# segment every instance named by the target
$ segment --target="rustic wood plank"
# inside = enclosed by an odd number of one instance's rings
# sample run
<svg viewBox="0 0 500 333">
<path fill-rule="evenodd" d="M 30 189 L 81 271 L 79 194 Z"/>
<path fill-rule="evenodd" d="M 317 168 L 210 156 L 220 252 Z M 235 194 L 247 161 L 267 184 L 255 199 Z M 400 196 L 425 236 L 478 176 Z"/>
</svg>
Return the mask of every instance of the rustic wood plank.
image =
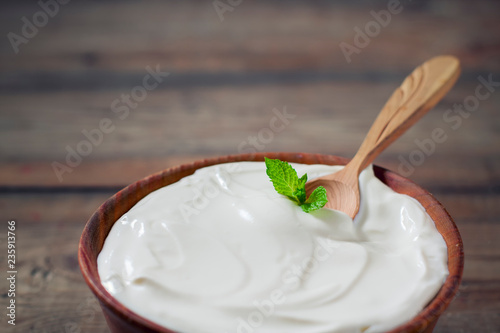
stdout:
<svg viewBox="0 0 500 333">
<path fill-rule="evenodd" d="M 302 86 L 287 85 L 272 87 L 201 88 L 186 91 L 179 89 L 154 91 L 122 120 L 121 113 L 114 113 L 109 105 L 124 92 L 54 93 L 1 96 L 0 107 L 4 116 L 0 120 L 0 148 L 3 163 L 0 184 L 14 184 L 18 181 L 23 184 L 53 184 L 58 181 L 50 167 L 50 162 L 64 163 L 69 150 L 76 150 L 85 140 L 89 145 L 89 140 L 81 131 L 100 132 L 94 138 L 102 143 L 90 145 L 91 153 L 83 158 L 75 172 L 64 177 L 68 184 L 91 182 L 109 184 L 110 180 L 102 179 L 110 176 L 114 183 L 127 183 L 138 178 L 115 179 L 115 175 L 106 174 L 106 164 L 129 159 L 134 164 L 141 164 L 136 160 L 169 160 L 173 158 L 173 162 L 208 156 L 232 154 L 251 149 L 249 137 L 259 137 L 257 148 L 267 151 L 295 151 L 329 153 L 345 156 L 353 155 L 379 109 L 398 82 L 374 85 L 370 83 L 325 83 Z M 430 141 L 434 130 L 442 129 L 447 138 L 441 143 L 435 143 L 435 152 L 424 158 L 426 163 L 415 168 L 415 174 L 423 173 L 428 164 L 429 172 L 447 172 L 434 178 L 445 183 L 473 182 L 482 177 L 482 185 L 491 182 L 498 184 L 498 160 L 500 148 L 500 116 L 496 106 L 500 104 L 500 94 L 496 93 L 480 104 L 480 108 L 458 124 L 444 118 L 453 104 L 463 102 L 465 97 L 473 93 L 477 84 L 464 83 L 458 85 L 443 102 L 393 145 L 378 159 L 397 171 L 402 159 L 409 161 L 412 153 L 422 149 L 415 143 Z M 263 131 L 270 128 L 270 123 L 277 113 L 286 114 L 292 117 L 277 125 L 284 126 L 267 137 Z M 112 122 L 113 130 L 105 135 L 99 128 L 100 122 L 107 118 Z M 98 163 L 102 163 L 102 177 L 81 172 L 85 169 L 100 168 Z M 465 152 L 471 156 L 471 160 L 459 160 Z M 154 166 L 141 175 L 161 169 Z M 81 175 L 83 179 L 67 181 Z"/>
<path fill-rule="evenodd" d="M 302 69 L 280 70 L 264 70 L 244 72 L 191 72 L 173 71 L 167 67 L 162 67 L 157 63 L 149 63 L 141 71 L 119 72 L 112 70 L 60 71 L 13 71 L 1 72 L 0 81 L 0 93 L 5 94 L 14 94 L 40 92 L 87 91 L 100 91 L 122 89 L 129 89 L 137 83 L 141 83 L 149 67 L 151 71 L 170 73 L 176 80 L 164 80 L 160 85 L 161 89 L 182 89 L 212 87 L 244 87 L 278 85 L 298 85 L 313 84 L 325 82 L 341 82 L 345 83 L 358 82 L 370 82 L 376 84 L 395 81 L 401 82 L 412 69 L 390 70 L 351 70 L 347 69 L 325 70 L 306 70 Z M 461 81 L 466 82 L 475 82 L 479 74 L 487 78 L 489 74 L 498 77 L 500 71 L 470 70 L 466 68 L 461 72 Z M 415 60 L 414 66 L 421 64 L 423 60 Z"/>
<path fill-rule="evenodd" d="M 464 279 L 455 300 L 451 303 L 449 308 L 442 315 L 434 331 L 436 333 L 469 333 L 480 332 L 495 333 L 500 330 L 500 295 L 499 291 L 500 287 L 500 280 L 482 281 Z"/>
<path fill-rule="evenodd" d="M 1 120 L 3 138 L 1 148 L 5 159 L 24 159 L 63 155 L 65 145 L 75 145 L 86 137 L 81 132 L 96 129 L 103 118 L 111 119 L 115 128 L 91 155 L 102 153 L 109 157 L 118 148 L 125 148 L 129 151 L 138 149 L 145 154 L 142 144 L 156 144 L 147 150 L 149 154 L 182 153 L 189 149 L 216 151 L 214 145 L 222 152 L 234 152 L 240 142 L 250 135 L 257 135 L 262 128 L 268 127 L 275 108 L 282 113 L 284 109 L 295 118 L 289 120 L 289 126 L 276 136 L 269 148 L 277 148 L 275 141 L 279 143 L 287 142 L 302 151 L 312 144 L 321 151 L 326 149 L 324 139 L 315 134 L 320 133 L 331 137 L 337 137 L 329 151 L 347 151 L 356 149 L 379 110 L 400 81 L 376 84 L 359 82 L 341 83 L 318 83 L 304 86 L 284 85 L 270 87 L 235 87 L 157 90 L 149 92 L 145 100 L 138 103 L 135 109 L 113 112 L 111 104 L 123 94 L 129 94 L 132 88 L 110 92 L 75 92 L 13 95 L 3 96 L 0 101 L 3 116 Z M 500 94 L 496 93 L 480 104 L 480 108 L 459 123 L 446 118 L 446 112 L 456 103 L 462 103 L 467 96 L 474 94 L 477 83 L 459 83 L 442 102 L 403 137 L 411 135 L 422 140 L 431 135 L 433 129 L 441 127 L 448 133 L 449 139 L 461 149 L 487 150 L 498 146 L 498 128 L 499 116 L 496 107 L 500 102 Z M 414 145 L 412 140 L 402 140 L 395 143 L 395 147 L 407 148 Z M 209 136 L 209 143 L 200 142 L 203 135 Z M 139 140 L 144 135 L 152 136 L 154 140 Z"/>
<path fill-rule="evenodd" d="M 37 222 L 16 218 L 17 227 L 16 232 L 17 263 L 16 288 L 16 327 L 8 328 L 7 332 L 108 332 L 103 316 L 96 300 L 84 282 L 78 267 L 77 252 L 79 235 L 83 227 L 83 223 L 74 223 L 70 220 L 60 221 L 45 220 Z M 17 202 L 19 210 L 30 199 Z M 48 200 L 55 211 L 57 206 L 53 200 Z M 6 299 L 8 294 L 2 294 L 2 298 Z M 77 199 L 75 203 L 85 201 Z"/>
<path fill-rule="evenodd" d="M 390 69 L 403 68 L 408 70 L 434 54 L 452 53 L 461 57 L 467 67 L 500 70 L 500 64 L 497 60 L 500 51 L 498 39 L 500 29 L 496 14 L 500 11 L 498 2 L 485 0 L 479 1 L 413 2 L 402 1 L 403 12 L 391 16 L 391 22 L 371 39 L 368 45 L 352 56 L 352 62 L 348 64 L 339 46 L 343 42 L 354 45 L 355 27 L 363 29 L 367 23 L 374 20 L 370 12 L 387 9 L 387 1 L 380 0 L 369 3 L 364 2 L 292 1 L 243 3 L 224 15 L 225 19 L 221 22 L 211 2 L 153 1 L 143 2 L 139 7 L 133 2 L 107 2 L 91 5 L 76 1 L 62 7 L 59 13 L 27 45 L 21 45 L 19 54 L 15 56 L 6 40 L 0 49 L 0 68 L 4 70 L 112 68 L 116 70 L 129 69 L 142 70 L 146 65 L 159 63 L 166 67 L 187 71 L 197 70 L 208 71 L 250 71 L 258 69 L 286 69 L 295 68 L 325 70 L 345 67 Z M 30 5 L 13 3 L 0 12 L 0 31 L 19 33 L 22 25 L 20 17 L 33 15 L 39 8 L 34 3 Z"/>
</svg>

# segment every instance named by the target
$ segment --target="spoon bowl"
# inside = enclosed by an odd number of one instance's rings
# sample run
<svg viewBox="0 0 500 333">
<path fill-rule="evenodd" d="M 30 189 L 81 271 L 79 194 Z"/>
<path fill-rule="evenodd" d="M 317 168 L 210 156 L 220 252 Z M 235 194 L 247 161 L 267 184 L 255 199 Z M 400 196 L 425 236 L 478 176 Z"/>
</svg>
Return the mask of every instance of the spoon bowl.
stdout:
<svg viewBox="0 0 500 333">
<path fill-rule="evenodd" d="M 359 210 L 360 201 L 359 194 L 359 183 L 356 181 L 346 182 L 348 181 L 341 181 L 346 179 L 345 172 L 345 168 L 333 174 L 314 179 L 306 183 L 305 187 L 307 195 L 310 195 L 317 187 L 322 186 L 326 189 L 328 201 L 326 208 L 337 207 L 342 207 L 342 209 L 336 209 L 342 211 L 353 218 Z"/>
</svg>

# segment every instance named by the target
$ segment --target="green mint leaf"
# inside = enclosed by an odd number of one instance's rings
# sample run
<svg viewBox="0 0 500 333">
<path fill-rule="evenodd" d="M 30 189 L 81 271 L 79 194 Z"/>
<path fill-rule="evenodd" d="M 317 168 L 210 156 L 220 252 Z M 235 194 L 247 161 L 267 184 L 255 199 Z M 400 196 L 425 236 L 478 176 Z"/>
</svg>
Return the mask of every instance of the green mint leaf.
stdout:
<svg viewBox="0 0 500 333">
<path fill-rule="evenodd" d="M 321 208 L 327 203 L 326 190 L 322 187 L 317 187 L 306 201 L 306 196 L 305 185 L 307 181 L 307 174 L 304 174 L 302 177 L 298 178 L 297 173 L 289 163 L 275 159 L 270 159 L 265 157 L 266 173 L 269 177 L 275 189 L 278 193 L 286 196 L 300 205 L 304 212 L 310 212 Z"/>
<path fill-rule="evenodd" d="M 315 210 L 322 208 L 328 202 L 326 193 L 326 189 L 322 186 L 319 186 L 314 190 L 304 204 L 300 205 L 303 211 L 308 213 Z"/>
<path fill-rule="evenodd" d="M 270 159 L 266 157 L 265 159 L 266 169 L 267 174 L 271 180 L 276 191 L 280 194 L 284 195 L 288 197 L 292 200 L 299 202 L 295 194 L 298 184 L 299 179 L 295 170 L 286 162 L 281 161 L 277 159 Z"/>
<path fill-rule="evenodd" d="M 301 204 L 305 202 L 306 201 L 306 197 L 305 184 L 307 181 L 307 174 L 305 174 L 300 178 L 298 180 L 298 184 L 297 189 L 294 193 Z"/>
</svg>

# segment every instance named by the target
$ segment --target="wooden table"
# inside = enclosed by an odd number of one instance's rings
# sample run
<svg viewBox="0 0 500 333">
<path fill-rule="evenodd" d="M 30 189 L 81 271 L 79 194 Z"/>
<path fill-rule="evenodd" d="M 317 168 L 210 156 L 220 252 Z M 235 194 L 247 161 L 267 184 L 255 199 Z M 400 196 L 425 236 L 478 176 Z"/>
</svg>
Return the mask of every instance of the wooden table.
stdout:
<svg viewBox="0 0 500 333">
<path fill-rule="evenodd" d="M 0 10 L 0 29 L 3 36 L 0 46 L 0 182 L 2 298 L 2 332 L 109 332 L 98 305 L 80 275 L 77 258 L 77 245 L 84 223 L 103 201 L 125 185 L 161 169 L 205 157 L 237 153 L 253 147 L 262 151 L 300 151 L 352 156 L 384 101 L 414 67 L 437 54 L 453 54 L 461 59 L 464 71 L 456 86 L 435 109 L 376 160 L 377 164 L 403 173 L 434 194 L 446 206 L 462 233 L 466 256 L 464 278 L 457 297 L 438 323 L 435 332 L 500 332 L 500 88 L 497 83 L 484 88 L 483 80 L 500 82 L 500 2 L 491 1 L 403 1 L 393 8 L 390 1 L 291 1 L 287 2 L 243 1 L 239 5 L 215 9 L 212 1 L 84 2 L 73 1 L 49 8 L 49 16 L 34 2 L 13 2 Z M 16 221 L 16 326 L 9 325 L 4 313 L 10 299 L 7 282 L 7 221 Z M 268 131 L 272 117 L 286 112 L 289 116 L 282 130 Z M 435 130 L 444 132 L 446 138 L 437 141 L 432 137 Z M 24 27 L 35 22 L 37 32 Z"/>
</svg>

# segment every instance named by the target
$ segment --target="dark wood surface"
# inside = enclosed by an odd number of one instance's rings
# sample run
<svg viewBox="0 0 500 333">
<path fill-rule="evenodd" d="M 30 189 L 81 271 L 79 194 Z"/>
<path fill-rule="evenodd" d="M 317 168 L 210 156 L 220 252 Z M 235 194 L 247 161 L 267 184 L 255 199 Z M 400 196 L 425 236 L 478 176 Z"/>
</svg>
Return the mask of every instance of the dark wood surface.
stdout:
<svg viewBox="0 0 500 333">
<path fill-rule="evenodd" d="M 496 87 L 474 110 L 451 121 L 447 110 L 473 100 L 481 76 L 500 82 L 500 1 L 401 1 L 403 12 L 391 15 L 391 21 L 347 62 L 339 46 L 343 42 L 354 45 L 355 27 L 363 28 L 374 19 L 370 12 L 386 9 L 389 1 L 243 1 L 220 20 L 211 1 L 72 1 L 59 7 L 58 13 L 15 53 L 7 36 L 11 32 L 21 35 L 24 16 L 30 21 L 41 8 L 33 1 L 13 2 L 0 10 L 0 166 L 0 209 L 2 221 L 0 262 L 2 280 L 0 292 L 3 310 L 8 302 L 6 275 L 7 220 L 16 220 L 17 261 L 16 300 L 16 326 L 9 325 L 2 309 L 1 332 L 109 332 L 101 312 L 79 272 L 76 251 L 83 225 L 100 204 L 125 185 L 164 168 L 205 157 L 238 153 L 242 144 L 268 127 L 277 110 L 295 116 L 281 131 L 260 142 L 262 151 L 298 151 L 352 156 L 384 102 L 407 74 L 420 63 L 437 54 L 452 54 L 460 58 L 464 72 L 451 92 L 424 118 L 377 159 L 375 163 L 393 170 L 401 169 L 401 159 L 419 156 L 417 142 L 429 142 L 435 129 L 442 129 L 447 137 L 407 175 L 443 203 L 457 223 L 463 237 L 466 257 L 464 277 L 457 297 L 439 321 L 434 332 L 500 332 L 500 87 Z M 82 131 L 96 130 L 106 117 L 114 127 L 60 182 L 53 169 L 53 162 L 64 164 L 68 149 L 74 149 L 86 139 Z M 147 66 L 171 73 L 126 115 L 112 111 L 112 102 L 142 85 Z"/>
</svg>

